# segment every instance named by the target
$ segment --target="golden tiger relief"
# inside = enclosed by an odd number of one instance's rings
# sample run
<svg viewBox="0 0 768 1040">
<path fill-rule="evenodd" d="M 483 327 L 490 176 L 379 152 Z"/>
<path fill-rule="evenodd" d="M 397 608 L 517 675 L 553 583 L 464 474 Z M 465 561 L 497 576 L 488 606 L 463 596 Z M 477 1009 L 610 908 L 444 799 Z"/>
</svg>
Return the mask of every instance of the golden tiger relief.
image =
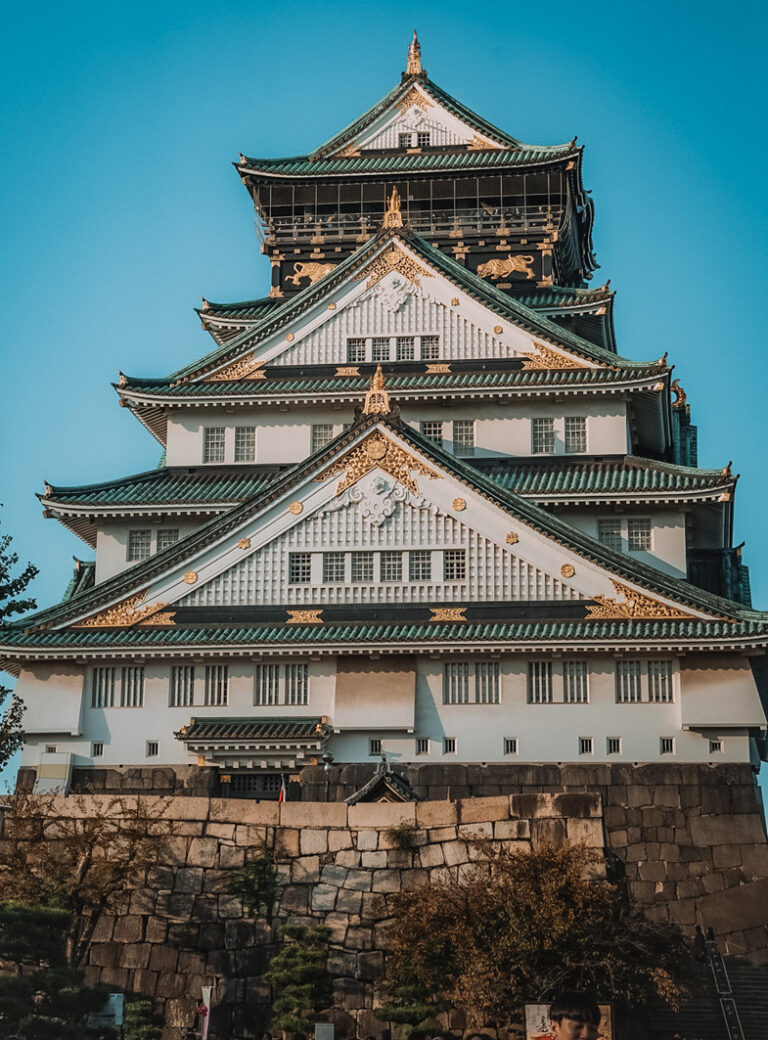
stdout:
<svg viewBox="0 0 768 1040">
<path fill-rule="evenodd" d="M 534 261 L 534 255 L 510 255 L 506 258 L 494 258 L 478 266 L 477 271 L 478 276 L 482 278 L 490 278 L 496 280 L 513 272 L 524 273 L 529 280 L 535 277 L 534 271 L 530 266 Z"/>
<path fill-rule="evenodd" d="M 315 283 L 335 268 L 336 264 L 311 262 L 307 263 L 299 262 L 294 262 L 294 274 L 286 276 L 286 282 L 291 282 L 295 285 L 298 285 L 299 281 L 304 278 L 308 278 L 310 285 Z"/>
</svg>

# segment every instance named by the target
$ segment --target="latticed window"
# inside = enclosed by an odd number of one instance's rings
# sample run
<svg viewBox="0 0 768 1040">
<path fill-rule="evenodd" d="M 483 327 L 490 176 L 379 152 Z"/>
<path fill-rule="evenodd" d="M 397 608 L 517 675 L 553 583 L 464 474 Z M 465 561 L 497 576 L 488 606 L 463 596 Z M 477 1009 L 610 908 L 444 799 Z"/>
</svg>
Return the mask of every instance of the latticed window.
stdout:
<svg viewBox="0 0 768 1040">
<path fill-rule="evenodd" d="M 350 363 L 363 363 L 366 359 L 366 342 L 364 338 L 351 338 L 347 340 L 347 361 Z"/>
<path fill-rule="evenodd" d="M 179 529 L 164 529 L 157 532 L 157 551 L 160 552 L 168 548 L 179 540 Z"/>
<path fill-rule="evenodd" d="M 235 427 L 235 447 L 234 462 L 253 462 L 255 459 L 255 440 L 256 432 L 254 427 Z"/>
<path fill-rule="evenodd" d="M 91 680 L 91 707 L 97 708 L 114 707 L 114 702 L 116 669 L 112 667 L 97 667 L 93 669 Z"/>
<path fill-rule="evenodd" d="M 229 678 L 227 665 L 211 665 L 205 667 L 205 706 L 225 706 L 228 702 L 228 686 Z"/>
<path fill-rule="evenodd" d="M 121 707 L 142 707 L 144 700 L 144 666 L 126 666 L 121 669 Z"/>
<path fill-rule="evenodd" d="M 159 752 L 159 742 L 155 740 L 148 740 L 146 743 L 146 757 L 154 757 L 158 756 Z"/>
<path fill-rule="evenodd" d="M 309 583 L 311 576 L 311 554 L 308 552 L 289 553 L 289 583 L 294 584 Z"/>
<path fill-rule="evenodd" d="M 372 341 L 372 362 L 386 362 L 390 360 L 390 342 L 389 338 L 374 338 Z"/>
<path fill-rule="evenodd" d="M 616 702 L 621 703 L 636 703 L 641 701 L 641 686 L 642 662 L 638 660 L 616 661 Z"/>
<path fill-rule="evenodd" d="M 652 545 L 651 526 L 651 520 L 648 518 L 631 518 L 628 522 L 628 546 L 629 550 L 651 550 Z"/>
<path fill-rule="evenodd" d="M 415 356 L 415 342 L 414 337 L 397 337 L 396 342 L 396 360 L 401 361 L 406 361 L 413 360 Z"/>
<path fill-rule="evenodd" d="M 334 583 L 343 582 L 345 579 L 345 554 L 342 552 L 327 552 L 323 554 L 323 581 Z"/>
<path fill-rule="evenodd" d="M 429 738 L 416 738 L 416 755 L 424 755 L 429 754 Z"/>
<path fill-rule="evenodd" d="M 498 662 L 481 662 L 476 664 L 475 671 L 475 699 L 477 703 L 500 703 L 500 670 Z"/>
<path fill-rule="evenodd" d="M 194 687 L 195 669 L 193 665 L 180 665 L 171 667 L 171 675 L 169 697 L 169 707 L 186 707 L 194 704 Z"/>
<path fill-rule="evenodd" d="M 417 138 L 417 147 L 428 147 L 430 144 L 430 132 L 418 132 L 416 136 Z"/>
<path fill-rule="evenodd" d="M 308 702 L 309 668 L 308 664 L 299 663 L 285 665 L 285 703 L 289 705 L 306 705 Z"/>
<path fill-rule="evenodd" d="M 364 551 L 352 552 L 351 565 L 351 579 L 353 583 L 373 583 L 374 565 L 373 552 Z"/>
<path fill-rule="evenodd" d="M 319 450 L 329 443 L 333 439 L 334 429 L 333 424 L 313 424 L 311 428 L 311 451 L 314 452 Z"/>
<path fill-rule="evenodd" d="M 578 740 L 579 755 L 589 755 L 593 754 L 593 737 L 579 737 Z"/>
<path fill-rule="evenodd" d="M 606 751 L 608 755 L 616 755 L 621 753 L 621 737 L 608 737 L 606 740 Z"/>
<path fill-rule="evenodd" d="M 528 678 L 527 697 L 528 703 L 538 704 L 545 703 L 551 703 L 553 698 L 552 673 L 552 666 L 551 661 L 531 661 L 528 665 Z"/>
<path fill-rule="evenodd" d="M 225 427 L 207 427 L 204 429 L 203 460 L 204 463 L 220 463 L 225 461 Z"/>
<path fill-rule="evenodd" d="M 369 755 L 377 755 L 381 754 L 382 748 L 382 743 L 380 738 L 369 738 Z"/>
<path fill-rule="evenodd" d="M 443 741 L 443 754 L 455 754 L 457 750 L 457 741 L 455 737 L 445 737 Z"/>
<path fill-rule="evenodd" d="M 466 577 L 466 555 L 464 549 L 452 550 L 444 550 L 444 581 L 463 581 Z"/>
<path fill-rule="evenodd" d="M 506 737 L 503 741 L 504 755 L 513 755 L 518 753 L 518 739 L 515 737 Z"/>
<path fill-rule="evenodd" d="M 672 672 L 672 661 L 660 660 L 650 660 L 648 665 L 649 701 L 657 703 L 668 703 L 673 701 Z"/>
<path fill-rule="evenodd" d="M 409 552 L 409 581 L 429 581 L 431 578 L 431 551 L 427 550 L 413 550 Z"/>
<path fill-rule="evenodd" d="M 621 520 L 613 518 L 598 519 L 598 541 L 605 546 L 611 549 L 618 551 L 622 551 Z"/>
<path fill-rule="evenodd" d="M 587 448 L 586 427 L 586 419 L 583 417 L 565 417 L 565 453 L 581 453 L 586 452 Z"/>
<path fill-rule="evenodd" d="M 425 421 L 421 423 L 421 432 L 425 438 L 442 447 L 443 441 L 443 421 Z"/>
<path fill-rule="evenodd" d="M 421 356 L 422 360 L 435 360 L 440 358 L 440 341 L 439 336 L 433 335 L 421 337 Z"/>
<path fill-rule="evenodd" d="M 255 671 L 254 694 L 254 704 L 262 706 L 279 704 L 279 664 L 261 664 L 256 666 Z"/>
<path fill-rule="evenodd" d="M 398 144 L 399 148 L 404 149 L 411 147 L 412 137 L 412 133 L 398 133 Z"/>
<path fill-rule="evenodd" d="M 402 553 L 399 551 L 385 551 L 381 553 L 380 564 L 380 580 L 384 582 L 402 581 Z"/>
<path fill-rule="evenodd" d="M 675 748 L 675 741 L 674 737 L 660 737 L 660 754 L 674 754 Z"/>
<path fill-rule="evenodd" d="M 723 749 L 723 740 L 718 738 L 713 739 L 709 739 L 709 753 L 710 755 L 722 753 Z"/>
<path fill-rule="evenodd" d="M 554 419 L 549 418 L 535 418 L 532 422 L 532 452 L 535 454 L 544 454 L 553 453 L 555 449 Z"/>
<path fill-rule="evenodd" d="M 471 420 L 457 420 L 453 422 L 453 436 L 454 454 L 458 456 L 473 456 L 475 447 L 475 423 Z"/>
<path fill-rule="evenodd" d="M 470 664 L 466 662 L 449 662 L 444 665 L 443 696 L 443 702 L 447 704 L 464 704 L 469 703 L 470 673 Z"/>
<path fill-rule="evenodd" d="M 565 661 L 563 664 L 564 698 L 565 703 L 586 703 L 588 699 L 588 674 L 586 661 Z"/>
<path fill-rule="evenodd" d="M 127 562 L 133 562 L 143 560 L 148 558 L 151 554 L 151 530 L 129 530 L 128 535 Z"/>
<path fill-rule="evenodd" d="M 92 757 L 102 757 L 104 750 L 104 746 L 103 742 L 94 742 L 91 747 L 91 753 Z"/>
</svg>

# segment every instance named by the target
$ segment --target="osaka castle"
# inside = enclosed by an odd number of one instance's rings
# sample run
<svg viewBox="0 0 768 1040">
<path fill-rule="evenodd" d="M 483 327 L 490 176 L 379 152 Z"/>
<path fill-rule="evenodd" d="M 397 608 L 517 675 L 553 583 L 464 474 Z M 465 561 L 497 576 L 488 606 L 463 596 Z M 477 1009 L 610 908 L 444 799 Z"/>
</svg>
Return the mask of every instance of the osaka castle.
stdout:
<svg viewBox="0 0 768 1040">
<path fill-rule="evenodd" d="M 474 113 L 428 78 L 415 34 L 401 79 L 379 102 L 313 152 L 289 159 L 242 156 L 234 166 L 255 207 L 262 251 L 272 267 L 268 297 L 233 303 L 203 301 L 198 315 L 211 342 L 181 369 L 164 376 L 120 374 L 115 396 L 157 442 L 148 470 L 85 486 L 45 485 L 41 506 L 96 555 L 80 561 L 61 602 L 2 630 L 0 653 L 27 708 L 20 787 L 146 791 L 305 799 L 332 780 L 331 797 L 415 798 L 484 792 L 484 776 L 515 778 L 518 767 L 539 764 L 760 764 L 766 733 L 764 670 L 768 614 L 751 609 L 747 570 L 734 543 L 735 476 L 727 459 L 700 469 L 690 407 L 663 342 L 648 342 L 641 360 L 623 358 L 613 327 L 614 294 L 608 283 L 594 288 L 593 204 L 582 182 L 583 148 L 575 143 L 528 146 Z"/>
</svg>

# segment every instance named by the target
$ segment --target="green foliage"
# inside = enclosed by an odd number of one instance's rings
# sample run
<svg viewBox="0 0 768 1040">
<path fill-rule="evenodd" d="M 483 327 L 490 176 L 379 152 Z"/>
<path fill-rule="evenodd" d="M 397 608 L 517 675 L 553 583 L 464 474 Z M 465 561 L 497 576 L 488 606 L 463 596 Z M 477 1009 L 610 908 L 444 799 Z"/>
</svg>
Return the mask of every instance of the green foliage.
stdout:
<svg viewBox="0 0 768 1040">
<path fill-rule="evenodd" d="M 431 1003 L 425 1002 L 423 988 L 416 980 L 409 982 L 401 981 L 392 988 L 392 1000 L 387 1004 L 374 1010 L 374 1015 L 381 1020 L 400 1025 L 410 1025 L 417 1026 L 431 1018 L 448 1006 L 444 1002 L 435 1001 Z"/>
<path fill-rule="evenodd" d="M 14 614 L 22 613 L 36 606 L 35 600 L 30 598 L 24 599 L 19 598 L 39 571 L 30 562 L 15 578 L 12 573 L 18 563 L 18 555 L 10 550 L 11 536 L 0 536 L 0 627 Z M 22 702 L 7 687 L 0 685 L 0 772 L 22 744 L 21 721 L 24 709 Z"/>
<path fill-rule="evenodd" d="M 405 852 L 412 852 L 416 850 L 418 846 L 418 831 L 413 825 L 407 822 L 403 822 L 396 827 L 389 829 L 386 833 L 387 837 L 398 850 Z"/>
<path fill-rule="evenodd" d="M 267 921 L 271 923 L 275 903 L 280 887 L 278 870 L 273 853 L 263 842 L 257 854 L 241 868 L 232 871 L 227 883 L 227 892 L 238 899 L 251 916 L 258 916 L 263 913 Z"/>
<path fill-rule="evenodd" d="M 265 980 L 271 984 L 274 996 L 272 1027 L 288 1032 L 313 1032 L 315 1022 L 322 1011 L 330 1006 L 332 999 L 330 978 L 327 971 L 327 958 L 330 929 L 323 927 L 313 928 L 297 925 L 286 925 L 283 930 L 284 945 L 272 960 L 264 976 Z"/>
<path fill-rule="evenodd" d="M 160 1040 L 162 1032 L 162 1021 L 156 1012 L 151 1001 L 143 999 L 139 999 L 126 1002 L 125 1008 L 123 1040 Z"/>
</svg>

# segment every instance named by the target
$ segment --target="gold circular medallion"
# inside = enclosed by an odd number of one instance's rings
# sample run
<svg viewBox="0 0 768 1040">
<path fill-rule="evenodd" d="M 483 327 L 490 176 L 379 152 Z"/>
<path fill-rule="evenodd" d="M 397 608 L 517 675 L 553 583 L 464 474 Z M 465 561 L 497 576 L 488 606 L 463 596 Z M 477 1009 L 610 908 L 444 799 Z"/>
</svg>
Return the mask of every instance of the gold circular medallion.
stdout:
<svg viewBox="0 0 768 1040">
<path fill-rule="evenodd" d="M 503 327 L 499 325 L 495 325 L 493 330 L 494 334 L 499 335 L 503 332 Z"/>
<path fill-rule="evenodd" d="M 573 565 L 569 564 L 565 564 L 561 566 L 560 572 L 563 577 L 568 578 L 572 577 L 575 573 L 575 569 Z"/>
<path fill-rule="evenodd" d="M 298 501 L 293 501 L 289 506 L 289 512 L 294 515 L 300 514 L 303 510 L 303 506 L 302 502 Z"/>
<path fill-rule="evenodd" d="M 195 571 L 190 570 L 184 574 L 184 578 L 183 579 L 186 584 L 191 585 L 197 582 L 198 576 Z"/>
<path fill-rule="evenodd" d="M 464 498 L 458 497 L 452 500 L 452 508 L 456 511 L 460 512 L 466 510 L 466 502 Z"/>
<path fill-rule="evenodd" d="M 249 538 L 243 537 L 237 542 L 237 547 L 243 550 L 250 548 L 251 543 Z"/>
<path fill-rule="evenodd" d="M 386 456 L 388 449 L 388 444 L 382 439 L 377 437 L 370 440 L 366 443 L 366 452 L 371 459 L 376 460 L 381 460 Z"/>
<path fill-rule="evenodd" d="M 292 342 L 294 339 L 294 334 L 290 332 L 286 334 L 285 338 L 287 342 Z"/>
<path fill-rule="evenodd" d="M 332 301 L 328 303 L 328 305 L 327 309 L 330 310 L 335 310 L 337 306 L 335 302 Z"/>
<path fill-rule="evenodd" d="M 507 534 L 505 539 L 506 543 L 511 545 L 516 544 L 519 540 L 518 534 L 511 532 Z"/>
</svg>

